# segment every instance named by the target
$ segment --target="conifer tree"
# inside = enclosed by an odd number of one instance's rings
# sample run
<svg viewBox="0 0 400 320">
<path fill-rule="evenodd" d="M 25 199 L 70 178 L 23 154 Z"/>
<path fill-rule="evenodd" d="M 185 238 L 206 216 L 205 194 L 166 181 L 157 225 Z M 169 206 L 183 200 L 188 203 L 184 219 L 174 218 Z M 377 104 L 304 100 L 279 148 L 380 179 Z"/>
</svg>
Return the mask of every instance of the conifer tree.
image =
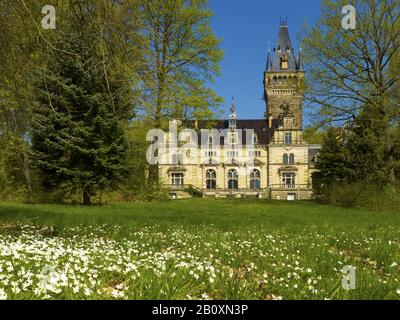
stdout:
<svg viewBox="0 0 400 320">
<path fill-rule="evenodd" d="M 313 185 L 315 193 L 317 197 L 325 194 L 328 189 L 333 185 L 347 182 L 353 175 L 349 167 L 349 157 L 348 150 L 346 149 L 342 138 L 343 136 L 339 129 L 333 128 L 329 128 L 326 133 L 323 139 L 323 147 L 320 152 L 316 164 L 317 172 L 313 174 Z"/>
<path fill-rule="evenodd" d="M 65 195 L 69 192 L 81 192 L 84 205 L 90 205 L 97 191 L 115 189 L 127 174 L 126 162 L 127 146 L 124 130 L 130 116 L 129 89 L 121 71 L 116 70 L 112 58 L 105 59 L 103 38 L 87 26 L 84 19 L 78 19 L 71 24 L 70 30 L 60 33 L 54 50 L 50 53 L 46 70 L 38 78 L 37 100 L 33 120 L 32 143 L 37 165 L 41 173 L 43 188 L 48 191 L 63 190 Z"/>
</svg>

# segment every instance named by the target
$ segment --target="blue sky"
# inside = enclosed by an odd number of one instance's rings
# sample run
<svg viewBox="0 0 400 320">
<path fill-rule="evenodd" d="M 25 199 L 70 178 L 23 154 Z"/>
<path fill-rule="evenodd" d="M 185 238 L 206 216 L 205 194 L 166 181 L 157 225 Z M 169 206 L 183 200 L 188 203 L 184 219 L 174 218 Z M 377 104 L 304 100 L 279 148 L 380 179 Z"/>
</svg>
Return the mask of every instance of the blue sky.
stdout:
<svg viewBox="0 0 400 320">
<path fill-rule="evenodd" d="M 263 89 L 262 79 L 265 68 L 269 41 L 273 50 L 279 29 L 280 17 L 287 17 L 291 39 L 297 55 L 298 49 L 297 35 L 304 23 L 314 24 L 320 15 L 321 0 L 210 0 L 210 6 L 214 14 L 212 21 L 212 27 L 215 34 L 223 40 L 221 46 L 225 54 L 224 59 L 221 63 L 221 76 L 215 79 L 215 83 L 210 85 L 217 93 L 225 99 L 225 109 L 228 113 L 231 98 L 234 97 L 239 119 L 258 119 L 263 117 L 265 110 L 265 103 L 262 99 Z"/>
</svg>

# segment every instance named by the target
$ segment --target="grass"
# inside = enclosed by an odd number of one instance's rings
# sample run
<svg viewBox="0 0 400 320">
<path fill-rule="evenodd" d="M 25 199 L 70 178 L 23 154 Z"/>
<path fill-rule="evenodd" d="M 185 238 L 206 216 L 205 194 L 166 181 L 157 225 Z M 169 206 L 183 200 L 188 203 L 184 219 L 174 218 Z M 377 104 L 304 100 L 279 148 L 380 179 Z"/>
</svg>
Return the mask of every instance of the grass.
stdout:
<svg viewBox="0 0 400 320">
<path fill-rule="evenodd" d="M 31 205 L 8 203 L 0 204 L 0 281 L 0 298 L 15 299 L 268 299 L 400 299 L 400 213 L 371 211 L 318 205 L 311 202 L 297 202 L 293 203 L 266 201 L 192 199 L 152 203 L 119 204 L 88 208 L 76 206 L 48 205 Z M 345 291 L 342 287 L 342 268 L 346 265 L 356 266 L 356 290 Z"/>
</svg>

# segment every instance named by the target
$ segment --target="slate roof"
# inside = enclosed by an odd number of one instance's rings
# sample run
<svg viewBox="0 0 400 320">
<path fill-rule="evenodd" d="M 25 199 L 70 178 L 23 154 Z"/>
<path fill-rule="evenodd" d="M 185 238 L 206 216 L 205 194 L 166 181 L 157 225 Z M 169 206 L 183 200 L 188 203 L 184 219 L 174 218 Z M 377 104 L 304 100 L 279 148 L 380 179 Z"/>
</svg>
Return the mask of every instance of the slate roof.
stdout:
<svg viewBox="0 0 400 320">
<path fill-rule="evenodd" d="M 269 128 L 268 120 L 262 119 L 258 119 L 254 120 L 236 120 L 236 126 L 237 130 L 253 129 L 255 134 L 257 135 L 259 145 L 268 145 L 273 135 L 274 130 L 276 130 L 279 126 L 279 120 L 274 119 L 272 123 L 272 128 Z M 197 127 L 200 131 L 202 129 L 206 129 L 210 130 L 213 129 L 222 130 L 229 129 L 229 120 L 210 120 L 208 121 L 198 121 Z M 242 145 L 245 146 L 247 145 L 247 139 L 251 139 L 251 137 L 247 138 L 245 130 L 243 131 L 242 138 Z M 185 122 L 184 127 L 195 128 L 195 121 L 190 121 L 186 123 Z M 225 139 L 221 139 L 220 143 L 221 147 L 225 145 Z M 199 145 L 201 145 L 201 136 L 199 133 Z"/>
<path fill-rule="evenodd" d="M 278 37 L 276 45 L 274 49 L 273 57 L 271 59 L 270 53 L 268 53 L 267 62 L 267 71 L 274 72 L 287 71 L 292 72 L 299 71 L 303 71 L 303 66 L 300 54 L 297 61 L 296 59 L 288 30 L 287 20 L 281 20 Z M 281 67 L 281 59 L 284 54 L 286 54 L 288 61 L 288 69 L 282 70 Z"/>
</svg>

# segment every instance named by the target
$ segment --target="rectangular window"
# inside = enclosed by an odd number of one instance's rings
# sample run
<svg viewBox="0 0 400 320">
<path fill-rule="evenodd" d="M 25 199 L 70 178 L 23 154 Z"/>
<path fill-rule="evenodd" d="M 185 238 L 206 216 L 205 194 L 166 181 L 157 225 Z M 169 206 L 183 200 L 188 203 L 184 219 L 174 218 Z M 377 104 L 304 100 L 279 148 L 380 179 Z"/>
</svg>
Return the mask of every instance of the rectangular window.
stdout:
<svg viewBox="0 0 400 320">
<path fill-rule="evenodd" d="M 292 133 L 288 132 L 290 133 L 285 133 L 285 144 L 292 144 Z"/>
<path fill-rule="evenodd" d="M 238 140 L 237 134 L 236 133 L 232 133 L 230 134 L 229 135 L 229 144 L 236 144 Z"/>
<path fill-rule="evenodd" d="M 175 186 L 183 186 L 184 184 L 184 174 L 182 173 L 173 173 L 172 176 L 172 185 Z"/>
<path fill-rule="evenodd" d="M 261 157 L 261 151 L 249 151 L 249 157 Z"/>
<path fill-rule="evenodd" d="M 217 156 L 217 152 L 215 151 L 206 151 L 205 153 L 205 157 L 215 157 Z"/>
<path fill-rule="evenodd" d="M 239 157 L 239 152 L 237 151 L 228 151 L 227 153 L 227 157 L 233 158 L 235 157 Z"/>
<path fill-rule="evenodd" d="M 284 188 L 293 189 L 295 188 L 295 173 L 283 173 L 282 178 L 282 183 Z"/>
</svg>

